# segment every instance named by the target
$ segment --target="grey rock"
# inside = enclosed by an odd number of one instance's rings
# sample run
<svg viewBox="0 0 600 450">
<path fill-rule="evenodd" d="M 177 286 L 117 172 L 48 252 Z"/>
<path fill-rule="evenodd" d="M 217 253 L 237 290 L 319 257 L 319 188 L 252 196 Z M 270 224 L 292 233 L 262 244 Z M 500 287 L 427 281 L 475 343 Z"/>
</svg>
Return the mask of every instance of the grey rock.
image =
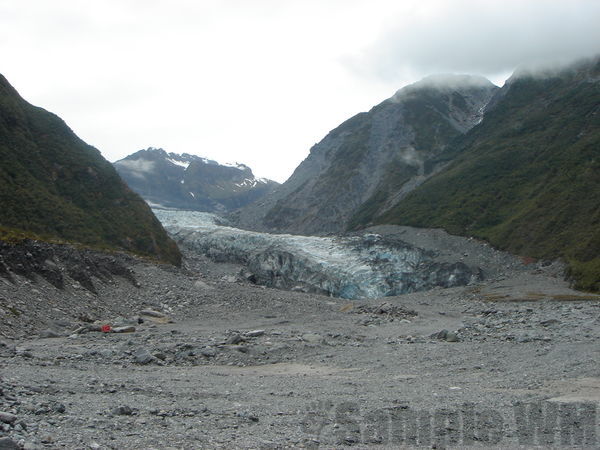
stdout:
<svg viewBox="0 0 600 450">
<path fill-rule="evenodd" d="M 135 330 L 137 329 L 133 326 L 129 325 L 130 326 L 123 326 L 114 328 L 111 330 L 115 333 L 129 333 L 137 331 Z"/>
<path fill-rule="evenodd" d="M 72 326 L 72 324 L 69 320 L 63 319 L 58 319 L 60 320 L 53 321 L 53 326 L 61 328 L 68 328 Z"/>
<path fill-rule="evenodd" d="M 157 352 L 153 353 L 153 356 L 158 359 L 162 361 L 166 360 L 167 359 L 167 355 L 165 353 L 158 351 L 160 352 Z"/>
<path fill-rule="evenodd" d="M 134 319 L 130 319 L 122 317 L 116 317 L 112 322 L 113 330 L 114 332 L 114 328 L 124 327 L 137 324 L 137 321 Z"/>
<path fill-rule="evenodd" d="M 436 339 L 440 340 L 444 340 L 446 339 L 448 334 L 448 330 L 444 329 L 440 331 L 431 335 L 430 337 Z"/>
<path fill-rule="evenodd" d="M 45 435 L 41 440 L 41 442 L 47 444 L 51 444 L 55 442 L 55 440 L 54 436 L 50 435 Z"/>
<path fill-rule="evenodd" d="M 78 318 L 81 321 L 87 323 L 92 323 L 96 320 L 93 317 L 86 313 L 79 315 Z"/>
<path fill-rule="evenodd" d="M 14 344 L 3 341 L 0 341 L 0 348 L 4 348 L 5 349 L 10 353 L 15 353 L 17 350 L 16 345 Z"/>
<path fill-rule="evenodd" d="M 134 412 L 132 408 L 126 405 L 122 405 L 115 408 L 111 411 L 114 415 L 133 415 L 133 411 Z"/>
<path fill-rule="evenodd" d="M 146 349 L 144 348 L 140 348 L 134 352 L 134 361 L 138 364 L 146 365 L 154 361 L 155 360 L 154 356 Z"/>
<path fill-rule="evenodd" d="M 459 338 L 457 334 L 453 332 L 448 332 L 446 335 L 445 340 L 448 342 L 459 342 L 460 339 Z"/>
<path fill-rule="evenodd" d="M 236 415 L 237 417 L 242 418 L 254 423 L 259 422 L 259 418 L 255 415 L 244 411 L 245 412 L 237 412 Z"/>
<path fill-rule="evenodd" d="M 57 413 L 64 413 L 66 410 L 66 408 L 64 404 L 60 403 L 56 403 L 52 406 L 52 410 Z"/>
<path fill-rule="evenodd" d="M 97 354 L 104 358 L 108 358 L 112 357 L 114 353 L 112 350 L 108 349 L 100 349 L 102 350 L 98 350 Z"/>
<path fill-rule="evenodd" d="M 234 335 L 227 339 L 226 344 L 230 345 L 234 345 L 239 344 L 239 343 L 244 341 L 240 334 L 234 334 Z"/>
<path fill-rule="evenodd" d="M 199 280 L 196 280 L 193 285 L 195 288 L 200 289 L 214 289 L 214 288 L 203 281 Z"/>
<path fill-rule="evenodd" d="M 0 450 L 18 450 L 21 448 L 14 440 L 9 437 L 3 437 L 1 438 L 0 439 Z"/>
<path fill-rule="evenodd" d="M 259 337 L 264 335 L 265 334 L 265 330 L 253 330 L 248 332 L 247 333 L 246 331 L 245 336 L 250 337 Z"/>
<path fill-rule="evenodd" d="M 45 329 L 47 330 L 43 330 L 39 333 L 39 337 L 42 338 L 57 338 L 62 336 L 61 334 L 55 331 L 50 329 Z"/>
<path fill-rule="evenodd" d="M 140 311 L 140 315 L 145 316 L 159 318 L 165 318 L 166 316 L 167 315 L 161 312 L 149 309 L 145 309 Z"/>
<path fill-rule="evenodd" d="M 226 275 L 222 277 L 221 276 L 221 280 L 225 282 L 231 283 L 235 283 L 237 281 L 237 277 L 236 277 L 233 275 Z"/>
<path fill-rule="evenodd" d="M 314 333 L 307 333 L 302 335 L 302 340 L 308 343 L 314 344 L 318 344 L 322 340 L 322 336 L 318 334 Z"/>
<path fill-rule="evenodd" d="M 6 423 L 7 424 L 11 424 L 13 423 L 17 420 L 17 416 L 13 414 L 6 412 L 1 412 L 0 410 L 0 422 Z"/>
<path fill-rule="evenodd" d="M 185 359 L 192 358 L 196 355 L 195 354 L 194 350 L 188 349 L 189 350 L 184 350 L 176 354 L 176 359 L 181 360 Z"/>
<path fill-rule="evenodd" d="M 206 357 L 215 357 L 217 354 L 216 350 L 213 348 L 208 347 L 200 350 L 200 354 Z"/>
</svg>

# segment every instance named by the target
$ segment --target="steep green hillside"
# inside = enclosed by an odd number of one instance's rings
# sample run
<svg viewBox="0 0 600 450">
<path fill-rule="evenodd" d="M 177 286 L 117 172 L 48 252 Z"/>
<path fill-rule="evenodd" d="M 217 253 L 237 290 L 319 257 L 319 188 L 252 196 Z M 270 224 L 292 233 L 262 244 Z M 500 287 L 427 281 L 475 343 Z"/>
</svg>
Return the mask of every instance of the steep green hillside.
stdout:
<svg viewBox="0 0 600 450">
<path fill-rule="evenodd" d="M 448 169 L 430 179 L 386 213 L 376 218 L 373 222 L 444 228 L 451 233 L 471 235 L 486 239 L 496 246 L 519 254 L 540 258 L 564 257 L 570 264 L 570 269 L 578 288 L 600 291 L 600 60 L 594 59 L 557 73 L 533 76 L 527 73 L 514 76 L 492 101 L 493 105 L 480 124 L 456 142 L 446 154 L 457 157 Z"/>
<path fill-rule="evenodd" d="M 42 235 L 109 249 L 121 249 L 179 264 L 181 257 L 176 245 L 168 236 L 145 202 L 124 184 L 110 163 L 105 160 L 96 149 L 86 144 L 75 135 L 60 118 L 23 100 L 5 78 L 0 75 L 0 227 Z"/>
</svg>

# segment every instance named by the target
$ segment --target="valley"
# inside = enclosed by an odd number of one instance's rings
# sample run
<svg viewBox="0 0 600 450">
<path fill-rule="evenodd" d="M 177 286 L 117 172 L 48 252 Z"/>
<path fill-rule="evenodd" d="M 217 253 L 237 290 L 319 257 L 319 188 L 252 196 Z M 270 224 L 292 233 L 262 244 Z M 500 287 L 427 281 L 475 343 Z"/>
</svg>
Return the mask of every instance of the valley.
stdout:
<svg viewBox="0 0 600 450">
<path fill-rule="evenodd" d="M 245 164 L 220 164 L 208 158 L 149 146 L 111 164 L 52 113 L 30 104 L 0 75 L 0 449 L 84 448 L 89 449 L 300 448 L 542 448 L 555 447 L 596 448 L 600 443 L 598 349 L 600 335 L 599 220 L 600 58 L 594 57 L 548 72 L 517 71 L 501 89 L 478 75 L 436 75 L 406 86 L 370 110 L 351 117 L 329 132 L 283 184 L 257 177 Z"/>
<path fill-rule="evenodd" d="M 115 255 L 114 265 L 128 268 L 106 276 L 89 271 L 94 293 L 65 272 L 62 290 L 35 274 L 0 279 L 2 305 L 0 357 L 4 368 L 0 382 L 4 433 L 27 448 L 334 448 L 382 446 L 432 447 L 460 445 L 513 448 L 559 443 L 565 438 L 582 447 L 597 442 L 595 402 L 600 401 L 600 381 L 597 376 L 600 298 L 571 290 L 562 278 L 564 267 L 556 263 L 523 263 L 484 244 L 461 239 L 460 244 L 438 230 L 417 230 L 402 235 L 421 247 L 436 244 L 443 260 L 459 249 L 477 258 L 488 276 L 465 285 L 370 299 L 355 300 L 260 286 L 246 279 L 246 267 L 238 262 L 220 261 L 182 245 L 183 268 L 153 264 L 138 258 Z M 179 226 L 216 227 L 213 215 L 198 221 L 185 214 L 178 219 Z M 560 408 L 569 423 L 544 421 Z M 102 332 L 99 325 L 111 325 L 113 332 Z M 60 271 L 69 258 L 56 259 Z M 89 262 L 103 257 L 87 254 Z"/>
</svg>

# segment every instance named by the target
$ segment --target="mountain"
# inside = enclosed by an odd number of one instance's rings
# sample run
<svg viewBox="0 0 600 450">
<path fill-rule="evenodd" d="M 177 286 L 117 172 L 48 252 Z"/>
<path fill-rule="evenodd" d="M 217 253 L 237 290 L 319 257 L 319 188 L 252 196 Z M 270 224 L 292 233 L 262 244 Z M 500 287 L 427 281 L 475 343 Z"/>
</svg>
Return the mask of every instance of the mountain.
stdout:
<svg viewBox="0 0 600 450">
<path fill-rule="evenodd" d="M 447 161 L 439 158 L 452 140 L 464 134 L 481 120 L 483 110 L 498 88 L 484 78 L 462 75 L 436 75 L 401 89 L 392 97 L 365 113 L 361 113 L 341 124 L 311 149 L 309 156 L 303 161 L 290 178 L 271 195 L 240 212 L 237 220 L 242 227 L 272 231 L 311 234 L 336 233 L 362 222 L 364 218 L 384 212 L 410 191 L 443 168 Z"/>
<path fill-rule="evenodd" d="M 523 69 L 514 74 L 492 100 L 482 122 L 454 144 L 447 152 L 455 159 L 445 170 L 425 182 L 387 212 L 364 217 L 359 226 L 370 222 L 400 224 L 427 227 L 441 227 L 454 234 L 469 235 L 485 239 L 494 245 L 518 254 L 539 258 L 563 258 L 569 262 L 571 275 L 576 281 L 576 288 L 600 291 L 600 58 L 594 58 L 565 68 L 542 71 Z"/>
<path fill-rule="evenodd" d="M 150 148 L 132 154 L 114 163 L 115 168 L 132 189 L 154 206 L 158 206 L 212 212 L 228 212 L 246 205 L 271 192 L 279 184 L 273 181 L 261 178 L 255 178 L 250 168 L 242 164 L 230 165 L 222 165 L 214 161 L 194 155 L 169 153 L 162 149 Z"/>
<path fill-rule="evenodd" d="M 176 245 L 168 236 L 145 202 L 125 185 L 110 163 L 103 158 L 99 151 L 84 142 L 57 116 L 24 100 L 4 77 L 0 75 L 0 239 L 9 239 L 15 236 L 25 236 L 64 240 L 101 248 L 124 250 L 176 264 L 180 264 L 181 256 Z"/>
</svg>

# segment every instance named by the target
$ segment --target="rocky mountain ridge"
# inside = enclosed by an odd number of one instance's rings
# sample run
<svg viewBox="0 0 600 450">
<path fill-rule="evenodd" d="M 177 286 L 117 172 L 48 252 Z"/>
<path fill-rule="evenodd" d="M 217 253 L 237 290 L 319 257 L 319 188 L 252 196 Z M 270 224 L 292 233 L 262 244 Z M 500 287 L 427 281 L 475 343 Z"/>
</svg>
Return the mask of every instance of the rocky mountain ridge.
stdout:
<svg viewBox="0 0 600 450">
<path fill-rule="evenodd" d="M 430 77 L 400 90 L 392 97 L 365 113 L 360 113 L 343 123 L 312 148 L 308 157 L 303 161 L 290 178 L 271 195 L 240 212 L 238 222 L 241 226 L 255 229 L 303 234 L 324 234 L 343 231 L 373 204 L 373 199 L 385 198 L 389 200 L 378 206 L 377 211 L 385 211 L 388 204 L 409 192 L 444 166 L 435 160 L 455 137 L 462 135 L 481 120 L 483 109 L 498 88 L 484 78 L 462 75 L 440 75 Z"/>
<path fill-rule="evenodd" d="M 220 164 L 215 161 L 195 155 L 170 153 L 160 148 L 151 147 L 132 154 L 114 163 L 116 169 L 129 186 L 154 207 L 175 208 L 211 212 L 228 212 L 246 205 L 270 193 L 279 183 L 263 178 L 256 178 L 249 167 L 243 164 Z"/>
<path fill-rule="evenodd" d="M 540 71 L 526 68 L 518 70 L 492 100 L 481 123 L 451 145 L 446 154 L 451 162 L 444 171 L 433 177 L 383 214 L 372 214 L 357 225 L 363 226 L 372 222 L 443 228 L 451 233 L 481 237 L 496 246 L 514 253 L 536 258 L 562 258 L 569 263 L 571 276 L 578 288 L 600 291 L 600 150 L 600 57 L 580 61 L 568 66 Z"/>
<path fill-rule="evenodd" d="M 367 113 L 360 113 L 337 127 L 315 146 L 289 180 L 268 197 L 241 211 L 235 218 L 240 226 L 250 229 L 301 234 L 326 234 L 357 230 L 376 224 L 391 224 L 442 228 L 450 233 L 481 238 L 498 247 L 524 256 L 543 259 L 561 258 L 568 263 L 570 275 L 579 289 L 600 290 L 600 212 L 600 187 L 598 150 L 600 143 L 600 57 L 595 57 L 560 66 L 519 68 L 500 90 L 479 78 L 456 76 L 434 76 L 402 89 L 395 95 Z"/>
</svg>

